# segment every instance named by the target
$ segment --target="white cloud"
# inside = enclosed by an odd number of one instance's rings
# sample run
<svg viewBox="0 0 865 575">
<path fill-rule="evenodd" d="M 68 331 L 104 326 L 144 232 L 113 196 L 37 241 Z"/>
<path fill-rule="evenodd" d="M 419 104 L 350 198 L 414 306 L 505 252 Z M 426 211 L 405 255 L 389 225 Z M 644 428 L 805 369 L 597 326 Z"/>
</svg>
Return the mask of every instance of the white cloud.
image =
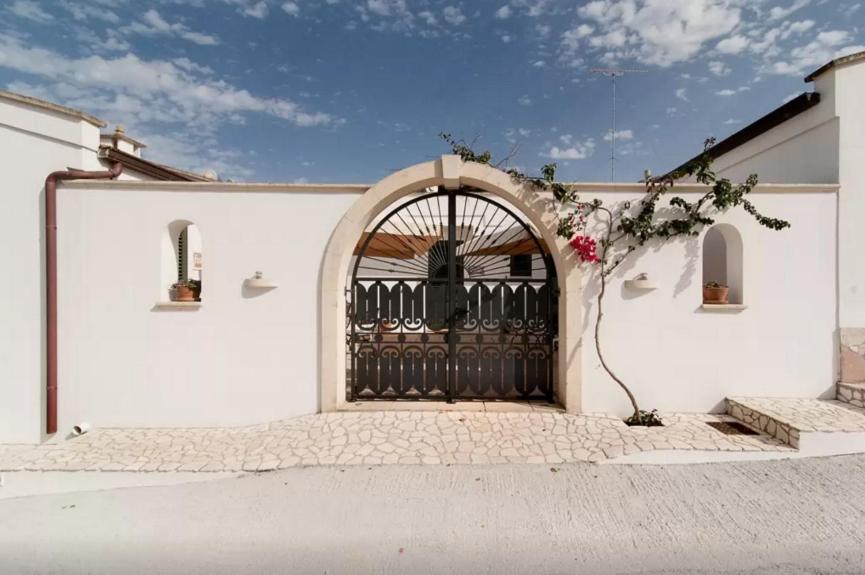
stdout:
<svg viewBox="0 0 865 575">
<path fill-rule="evenodd" d="M 583 39 L 589 36 L 594 32 L 594 28 L 586 24 L 581 24 L 573 28 L 567 30 L 562 34 L 559 52 L 559 61 L 564 64 L 571 67 L 577 67 L 583 64 L 583 58 L 580 56 L 579 51 Z"/>
<path fill-rule="evenodd" d="M 679 99 L 686 102 L 689 102 L 689 99 L 687 95 L 687 89 L 685 88 L 680 88 L 675 91 L 675 96 Z"/>
<path fill-rule="evenodd" d="M 287 14 L 291 16 L 297 17 L 300 13 L 300 9 L 299 5 L 295 2 L 291 1 L 288 1 L 283 3 L 281 7 L 283 11 Z"/>
<path fill-rule="evenodd" d="M 259 1 L 259 2 L 246 6 L 241 9 L 242 14 L 252 17 L 256 18 L 261 19 L 265 18 L 269 13 L 269 9 L 267 3 L 263 1 Z"/>
<path fill-rule="evenodd" d="M 185 40 L 201 45 L 215 45 L 219 43 L 218 38 L 212 35 L 202 33 L 190 30 L 187 26 L 181 23 L 170 23 L 161 16 L 158 11 L 154 9 L 150 9 L 143 14 L 140 20 L 136 21 L 129 25 L 121 28 L 120 32 L 135 33 L 148 36 L 176 36 Z"/>
<path fill-rule="evenodd" d="M 801 34 L 811 29 L 816 23 L 812 20 L 805 20 L 801 21 L 798 21 L 785 24 L 784 29 L 781 34 L 781 39 L 786 39 L 795 34 Z"/>
<path fill-rule="evenodd" d="M 721 53 L 734 55 L 740 53 L 749 45 L 750 41 L 747 37 L 740 35 L 735 35 L 722 40 L 716 45 L 716 49 Z"/>
<path fill-rule="evenodd" d="M 434 27 L 438 26 L 439 22 L 433 13 L 427 10 L 425 10 L 418 13 L 418 16 L 427 26 Z"/>
<path fill-rule="evenodd" d="M 454 26 L 460 25 L 466 21 L 466 16 L 464 15 L 459 7 L 451 6 L 446 6 L 443 10 L 443 16 L 445 21 L 450 24 Z"/>
<path fill-rule="evenodd" d="M 30 0 L 15 0 L 8 8 L 9 12 L 19 17 L 36 22 L 43 23 L 51 22 L 55 19 L 51 14 L 44 11 L 37 2 Z"/>
<path fill-rule="evenodd" d="M 715 92 L 716 95 L 724 97 L 729 97 L 750 90 L 750 87 L 746 86 L 742 86 L 735 89 L 723 89 Z"/>
<path fill-rule="evenodd" d="M 393 31 L 406 34 L 415 29 L 415 17 L 408 7 L 406 0 L 365 0 L 358 3 L 355 8 L 362 21 L 368 23 L 373 30 L 381 32 L 388 31 Z"/>
<path fill-rule="evenodd" d="M 540 155 L 556 160 L 578 160 L 585 159 L 593 155 L 595 147 L 594 139 L 590 138 L 582 142 L 576 142 L 572 144 L 565 144 L 571 147 L 561 148 L 557 146 L 553 146 L 545 153 Z M 570 142 L 570 138 L 567 140 Z"/>
<path fill-rule="evenodd" d="M 810 72 L 829 61 L 836 58 L 865 50 L 865 46 L 850 44 L 851 40 L 849 32 L 837 30 L 831 30 L 819 33 L 811 42 L 788 51 L 783 54 L 783 59 L 770 63 L 766 67 L 767 72 L 773 74 L 798 76 Z"/>
<path fill-rule="evenodd" d="M 107 8 L 85 3 L 62 0 L 59 4 L 70 13 L 74 19 L 79 21 L 98 20 L 114 24 L 119 23 L 120 19 L 117 14 Z"/>
<path fill-rule="evenodd" d="M 725 63 L 721 61 L 710 61 L 708 65 L 710 72 L 716 76 L 725 76 L 730 74 L 731 70 L 729 66 Z"/>
<path fill-rule="evenodd" d="M 42 92 L 58 95 L 68 104 L 109 116 L 119 121 L 144 124 L 151 122 L 178 123 L 194 129 L 214 129 L 217 124 L 237 120 L 245 113 L 261 113 L 285 120 L 298 126 L 317 126 L 338 123 L 338 119 L 322 112 L 309 112 L 289 99 L 256 96 L 214 76 L 209 69 L 184 58 L 173 60 L 144 60 L 132 53 L 116 58 L 93 56 L 82 58 L 70 58 L 58 53 L 24 44 L 14 37 L 0 34 L 0 68 L 12 69 L 41 80 Z"/>
<path fill-rule="evenodd" d="M 518 103 L 522 106 L 531 106 L 532 102 L 531 98 L 527 95 L 521 95 L 517 100 Z"/>
<path fill-rule="evenodd" d="M 248 114 L 262 114 L 301 127 L 339 125 L 344 121 L 329 114 L 307 110 L 289 99 L 259 96 L 218 78 L 212 70 L 184 57 L 167 60 L 144 60 L 133 54 L 115 58 L 95 56 L 75 58 L 37 47 L 18 38 L 0 33 L 0 69 L 12 69 L 29 79 L 9 83 L 8 89 L 64 104 L 93 113 L 113 123 L 124 123 L 130 135 L 148 144 L 146 158 L 195 171 L 213 169 L 226 177 L 241 178 L 252 175 L 247 166 L 248 153 L 224 149 L 217 136 L 223 126 L 243 124 Z"/>
<path fill-rule="evenodd" d="M 524 128 L 510 128 L 505 131 L 505 138 L 509 143 L 513 144 L 523 138 L 526 138 L 531 135 L 531 130 Z"/>
<path fill-rule="evenodd" d="M 640 62 L 665 67 L 690 59 L 697 54 L 705 43 L 728 34 L 737 27 L 741 20 L 740 9 L 733 0 L 593 0 L 578 9 L 578 14 L 585 22 L 589 22 L 598 28 L 598 32 L 586 41 L 586 48 L 599 54 L 603 61 L 634 59 Z M 566 37 L 572 45 L 575 34 Z M 563 50 L 571 46 L 563 42 Z"/>
<path fill-rule="evenodd" d="M 724 125 L 736 125 L 741 123 L 741 121 L 736 119 L 730 118 L 723 122 Z"/>
<path fill-rule="evenodd" d="M 632 140 L 634 136 L 632 129 L 626 129 L 624 130 L 619 130 L 615 131 L 615 139 L 618 141 L 625 141 Z M 612 131 L 608 131 L 603 137 L 604 141 L 612 141 Z"/>
<path fill-rule="evenodd" d="M 510 17 L 512 13 L 511 7 L 506 4 L 499 8 L 495 13 L 495 17 L 502 20 L 506 19 Z"/>
<path fill-rule="evenodd" d="M 777 6 L 770 9 L 768 16 L 769 21 L 781 20 L 787 17 L 794 12 L 806 6 L 810 3 L 810 0 L 796 0 L 788 7 Z"/>
</svg>

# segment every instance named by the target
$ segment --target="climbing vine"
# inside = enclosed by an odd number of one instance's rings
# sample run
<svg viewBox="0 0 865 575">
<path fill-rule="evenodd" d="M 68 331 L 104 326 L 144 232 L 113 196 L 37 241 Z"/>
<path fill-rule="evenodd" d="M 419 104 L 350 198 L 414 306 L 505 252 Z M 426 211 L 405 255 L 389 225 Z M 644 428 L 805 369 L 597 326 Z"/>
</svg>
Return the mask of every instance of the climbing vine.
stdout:
<svg viewBox="0 0 865 575">
<path fill-rule="evenodd" d="M 629 386 L 612 370 L 603 353 L 600 334 L 608 278 L 642 246 L 651 245 L 658 247 L 677 238 L 698 236 L 705 227 L 714 224 L 716 216 L 734 208 L 742 208 L 762 226 L 772 230 L 782 230 L 791 226 L 784 220 L 763 215 L 747 198 L 758 183 L 757 175 L 751 174 L 744 182 L 734 183 L 726 178 L 720 178 L 712 169 L 712 160 L 709 151 L 716 141 L 712 138 L 706 140 L 702 154 L 679 169 L 661 177 L 646 177 L 644 194 L 639 200 L 606 205 L 600 198 L 582 202 L 576 189 L 556 180 L 557 165 L 553 163 L 542 165 L 539 176 L 531 176 L 513 168 L 502 168 L 516 181 L 551 193 L 557 218 L 557 235 L 568 241 L 583 264 L 595 267 L 600 289 L 596 298 L 596 317 L 594 334 L 595 348 L 602 367 L 627 396 L 634 412 L 626 421 L 629 425 L 662 425 L 655 412 L 642 410 Z M 463 161 L 492 165 L 492 155 L 487 151 L 477 153 L 469 143 L 442 132 L 441 137 Z M 676 181 L 688 177 L 706 186 L 706 191 L 693 202 L 679 196 L 673 196 L 659 209 L 660 202 L 674 189 Z"/>
</svg>

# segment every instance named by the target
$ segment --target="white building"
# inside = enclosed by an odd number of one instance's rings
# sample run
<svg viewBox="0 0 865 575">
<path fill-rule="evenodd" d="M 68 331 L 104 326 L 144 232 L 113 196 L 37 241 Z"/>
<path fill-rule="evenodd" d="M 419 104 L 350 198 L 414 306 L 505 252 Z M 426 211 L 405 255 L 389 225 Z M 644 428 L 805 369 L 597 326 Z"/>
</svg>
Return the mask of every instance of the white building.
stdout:
<svg viewBox="0 0 865 575">
<path fill-rule="evenodd" d="M 546 195 L 517 184 L 501 171 L 452 156 L 406 168 L 373 185 L 228 183 L 142 160 L 140 144 L 120 131 L 100 136 L 104 123 L 88 114 L 26 97 L 0 92 L 0 160 L 5 182 L 0 213 L 6 281 L 0 288 L 3 321 L 0 350 L 0 442 L 38 442 L 65 438 L 74 425 L 85 420 L 96 426 L 227 426 L 262 422 L 320 411 L 356 408 L 357 400 L 477 398 L 555 400 L 569 411 L 629 413 L 629 403 L 599 365 L 593 344 L 595 285 L 566 242 L 557 238 Z M 865 196 L 865 111 L 860 102 L 865 83 L 865 53 L 834 61 L 813 74 L 814 92 L 797 98 L 715 146 L 716 169 L 735 180 L 755 171 L 762 180 L 751 199 L 762 212 L 791 221 L 791 230 L 767 231 L 741 210 L 728 213 L 702 236 L 638 254 L 610 280 L 603 336 L 606 358 L 646 406 L 664 411 L 718 411 L 726 396 L 833 397 L 837 380 L 865 381 L 865 268 L 857 249 L 865 240 Z M 641 198 L 644 185 L 576 183 L 582 198 L 615 202 Z M 103 171 L 119 163 L 124 170 L 118 179 L 63 179 L 56 182 L 56 206 L 46 205 L 46 176 L 67 168 Z M 729 305 L 703 305 L 702 284 L 710 279 L 731 285 Z M 171 284 L 185 279 L 201 281 L 198 301 L 178 301 Z M 702 192 L 698 185 L 680 184 L 678 194 L 691 197 Z M 56 258 L 46 260 L 56 214 Z M 445 303 L 455 296 L 457 319 L 450 322 Z M 629 282 L 643 272 L 653 290 Z M 56 432 L 48 413 L 56 408 Z"/>
</svg>

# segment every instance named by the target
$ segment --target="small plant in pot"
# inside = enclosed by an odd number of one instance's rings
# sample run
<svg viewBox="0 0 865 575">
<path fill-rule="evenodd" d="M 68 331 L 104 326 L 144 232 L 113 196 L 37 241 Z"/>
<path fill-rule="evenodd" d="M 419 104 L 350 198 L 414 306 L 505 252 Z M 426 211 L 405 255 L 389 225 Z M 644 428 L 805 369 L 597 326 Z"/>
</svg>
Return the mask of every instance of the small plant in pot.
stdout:
<svg viewBox="0 0 865 575">
<path fill-rule="evenodd" d="M 708 304 L 727 304 L 729 295 L 729 287 L 717 282 L 707 282 L 703 288 L 703 303 Z"/>
<path fill-rule="evenodd" d="M 200 291 L 200 283 L 196 280 L 181 280 L 171 285 L 171 291 L 172 301 L 185 302 L 192 302 L 197 300 L 197 296 Z"/>
</svg>

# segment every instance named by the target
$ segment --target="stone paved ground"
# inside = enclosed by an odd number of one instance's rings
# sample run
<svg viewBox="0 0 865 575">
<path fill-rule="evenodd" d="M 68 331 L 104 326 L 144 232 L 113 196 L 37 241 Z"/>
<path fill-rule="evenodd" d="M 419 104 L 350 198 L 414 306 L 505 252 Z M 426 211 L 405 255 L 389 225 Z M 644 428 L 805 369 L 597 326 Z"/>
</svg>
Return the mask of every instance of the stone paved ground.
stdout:
<svg viewBox="0 0 865 575">
<path fill-rule="evenodd" d="M 0 471 L 29 470 L 175 471 L 256 471 L 315 465 L 554 463 L 585 461 L 595 462 L 641 451 L 660 450 L 760 451 L 783 452 L 793 449 L 771 436 L 726 435 L 707 425 L 706 421 L 731 421 L 727 415 L 665 414 L 665 428 L 630 428 L 617 418 L 601 415 L 571 415 L 552 410 L 525 412 L 442 412 L 394 411 L 314 414 L 268 424 L 238 428 L 188 429 L 98 429 L 70 441 L 37 446 L 0 445 Z"/>
</svg>

